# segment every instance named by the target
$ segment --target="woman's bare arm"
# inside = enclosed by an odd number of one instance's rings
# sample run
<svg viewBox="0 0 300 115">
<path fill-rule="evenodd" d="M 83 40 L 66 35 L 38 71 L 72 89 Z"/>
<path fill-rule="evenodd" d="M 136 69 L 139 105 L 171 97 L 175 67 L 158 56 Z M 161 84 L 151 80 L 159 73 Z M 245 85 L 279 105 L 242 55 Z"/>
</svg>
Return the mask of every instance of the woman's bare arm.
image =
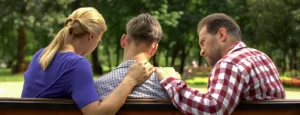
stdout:
<svg viewBox="0 0 300 115">
<path fill-rule="evenodd" d="M 154 69 L 152 65 L 145 61 L 141 62 L 136 62 L 129 67 L 128 71 L 126 76 L 117 88 L 102 100 L 101 103 L 98 101 L 93 102 L 87 105 L 81 109 L 84 115 L 114 115 L 120 108 L 125 102 L 125 101 L 127 97 L 135 86 L 140 84 L 142 83 L 149 78 L 152 73 L 153 73 Z"/>
</svg>

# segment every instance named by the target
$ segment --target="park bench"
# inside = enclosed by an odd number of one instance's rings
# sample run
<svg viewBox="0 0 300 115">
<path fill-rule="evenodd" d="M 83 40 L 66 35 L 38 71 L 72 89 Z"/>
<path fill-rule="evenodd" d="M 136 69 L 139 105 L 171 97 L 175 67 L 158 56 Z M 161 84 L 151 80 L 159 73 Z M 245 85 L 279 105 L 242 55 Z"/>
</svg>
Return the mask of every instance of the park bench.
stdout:
<svg viewBox="0 0 300 115">
<path fill-rule="evenodd" d="M 73 101 L 69 99 L 53 99 L 31 98 L 27 99 L 15 98 L 0 98 L 0 115 L 82 115 L 81 111 L 77 107 Z M 232 115 L 300 115 L 300 100 L 268 100 L 266 101 L 243 101 L 238 105 Z M 170 100 L 165 100 L 143 99 L 128 99 L 118 112 L 117 115 L 182 115 L 182 113 L 173 106 Z"/>
</svg>

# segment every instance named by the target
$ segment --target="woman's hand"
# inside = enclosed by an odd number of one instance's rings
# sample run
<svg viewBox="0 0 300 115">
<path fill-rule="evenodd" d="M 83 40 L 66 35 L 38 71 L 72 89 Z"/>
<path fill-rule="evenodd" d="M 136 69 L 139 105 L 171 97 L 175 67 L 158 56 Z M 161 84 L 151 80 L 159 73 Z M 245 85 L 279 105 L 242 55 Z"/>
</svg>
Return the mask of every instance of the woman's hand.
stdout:
<svg viewBox="0 0 300 115">
<path fill-rule="evenodd" d="M 155 70 L 153 66 L 154 65 L 152 65 L 147 61 L 137 61 L 131 65 L 128 70 L 126 77 L 123 79 L 126 80 L 132 83 L 134 87 L 135 86 L 138 85 L 142 83 L 150 77 Z"/>
<path fill-rule="evenodd" d="M 169 77 L 173 77 L 179 79 L 181 79 L 181 77 L 179 73 L 175 71 L 176 70 L 172 67 L 164 67 L 166 68 L 159 67 L 155 67 L 155 70 L 158 76 L 159 81 L 163 80 L 164 79 Z"/>
</svg>

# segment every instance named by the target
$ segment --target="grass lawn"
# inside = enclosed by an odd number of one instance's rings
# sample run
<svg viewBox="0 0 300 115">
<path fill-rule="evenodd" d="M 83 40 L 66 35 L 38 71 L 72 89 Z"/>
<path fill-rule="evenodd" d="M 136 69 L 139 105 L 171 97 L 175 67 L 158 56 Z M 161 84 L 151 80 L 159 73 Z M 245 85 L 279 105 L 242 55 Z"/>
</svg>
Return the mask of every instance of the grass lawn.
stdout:
<svg viewBox="0 0 300 115">
<path fill-rule="evenodd" d="M 12 82 L 23 81 L 24 79 L 23 78 L 23 74 L 18 74 L 12 75 L 11 73 L 11 69 L 0 69 L 0 82 Z"/>
<path fill-rule="evenodd" d="M 300 91 L 300 88 L 298 87 L 284 87 L 284 90 L 289 91 Z"/>
<path fill-rule="evenodd" d="M 17 75 L 5 76 L 0 76 L 0 82 L 17 82 L 24 81 L 23 76 L 22 74 L 15 74 Z"/>
<path fill-rule="evenodd" d="M 19 74 L 11 75 L 10 69 L 0 69 L 0 82 L 22 82 L 24 81 L 23 74 Z M 198 88 L 206 88 L 207 86 L 204 82 L 202 85 L 202 83 L 199 85 L 189 85 L 189 87 Z M 290 91 L 300 91 L 300 88 L 294 87 L 285 87 L 285 90 Z M 100 75 L 94 75 L 93 79 L 94 78 L 95 79 L 99 78 Z M 207 81 L 207 78 L 203 79 L 200 79 L 200 81 L 204 81 L 203 80 Z M 198 79 L 200 78 L 195 78 Z"/>
<path fill-rule="evenodd" d="M 9 69 L 0 69 L 0 82 L 23 82 L 24 80 L 24 75 L 22 74 L 17 74 L 13 75 L 11 74 L 11 70 Z M 93 78 L 95 79 L 99 78 L 100 75 L 94 75 Z"/>
</svg>

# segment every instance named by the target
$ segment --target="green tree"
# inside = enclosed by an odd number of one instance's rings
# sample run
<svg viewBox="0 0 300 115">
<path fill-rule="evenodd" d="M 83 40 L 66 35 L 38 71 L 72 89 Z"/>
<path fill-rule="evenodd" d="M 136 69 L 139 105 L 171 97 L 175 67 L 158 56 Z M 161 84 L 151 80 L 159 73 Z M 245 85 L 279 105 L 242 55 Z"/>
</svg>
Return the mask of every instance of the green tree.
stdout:
<svg viewBox="0 0 300 115">
<path fill-rule="evenodd" d="M 294 25 L 298 23 L 295 21 L 296 15 L 293 13 L 296 12 L 298 8 L 294 3 L 299 3 L 299 1 L 293 0 L 284 0 L 280 1 L 266 0 L 254 0 L 248 3 L 252 5 L 251 6 L 249 12 L 251 12 L 248 17 L 250 20 L 249 26 L 252 28 L 251 31 L 254 31 L 254 35 L 252 39 L 254 41 L 256 41 L 256 45 L 262 48 L 262 50 L 265 50 L 267 54 L 274 56 L 278 66 L 281 67 L 283 73 L 286 69 L 287 66 L 289 70 L 297 69 L 296 63 L 298 58 L 297 57 L 297 50 L 299 47 L 299 41 L 297 37 L 297 30 Z M 277 49 L 280 52 L 273 52 Z M 280 54 L 273 54 L 278 53 Z"/>
<path fill-rule="evenodd" d="M 0 49 L 4 59 L 13 62 L 13 60 L 17 60 L 11 72 L 15 73 L 24 72 L 27 66 L 24 57 L 29 54 L 32 55 L 38 48 L 45 47 L 54 36 L 60 27 L 58 26 L 63 24 L 63 19 L 67 16 L 65 15 L 68 10 L 62 10 L 67 9 L 66 5 L 72 0 L 59 1 L 55 2 L 48 0 L 30 0 L 32 1 L 25 0 L 21 0 L 17 2 L 9 0 L 4 0 L 0 2 L 2 7 L 3 6 L 5 10 L 1 14 L 2 20 L 1 18 L 1 22 L 0 29 L 1 27 L 1 32 L 9 34 L 1 34 L 1 40 L 6 45 L 0 45 Z M 17 48 L 16 52 L 13 47 Z"/>
</svg>

